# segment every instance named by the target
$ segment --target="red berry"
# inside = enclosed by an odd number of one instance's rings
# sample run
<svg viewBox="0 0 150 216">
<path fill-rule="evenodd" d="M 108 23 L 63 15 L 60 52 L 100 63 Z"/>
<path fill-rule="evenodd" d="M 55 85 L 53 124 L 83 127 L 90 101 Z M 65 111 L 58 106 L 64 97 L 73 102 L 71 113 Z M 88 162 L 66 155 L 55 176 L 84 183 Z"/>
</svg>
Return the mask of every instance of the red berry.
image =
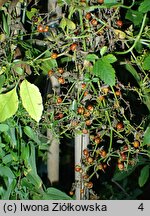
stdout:
<svg viewBox="0 0 150 216">
<path fill-rule="evenodd" d="M 89 155 L 89 153 L 88 149 L 85 149 L 84 148 L 83 153 L 85 156 Z"/>
<path fill-rule="evenodd" d="M 117 20 L 116 23 L 118 27 L 122 27 L 123 25 L 123 24 L 122 20 Z"/>
<path fill-rule="evenodd" d="M 76 172 L 80 172 L 81 171 L 81 167 L 77 165 L 76 167 L 75 165 L 75 170 Z"/>
<path fill-rule="evenodd" d="M 75 51 L 77 47 L 77 45 L 78 44 L 74 43 L 70 46 L 70 50 L 73 51 Z"/>
<path fill-rule="evenodd" d="M 90 20 L 91 16 L 92 18 L 91 13 L 87 12 L 89 13 L 86 13 L 85 18 L 88 20 Z"/>
<path fill-rule="evenodd" d="M 120 130 L 124 128 L 124 126 L 122 122 L 118 122 L 116 126 L 117 130 Z"/>
<path fill-rule="evenodd" d="M 87 186 L 90 190 L 93 186 L 93 183 L 92 182 L 88 182 Z"/>
<path fill-rule="evenodd" d="M 43 24 L 42 26 L 41 24 L 37 26 L 37 31 L 41 33 L 42 31 L 43 33 L 44 29 Z"/>
<path fill-rule="evenodd" d="M 57 103 L 62 103 L 62 98 L 60 97 L 57 98 Z"/>
</svg>

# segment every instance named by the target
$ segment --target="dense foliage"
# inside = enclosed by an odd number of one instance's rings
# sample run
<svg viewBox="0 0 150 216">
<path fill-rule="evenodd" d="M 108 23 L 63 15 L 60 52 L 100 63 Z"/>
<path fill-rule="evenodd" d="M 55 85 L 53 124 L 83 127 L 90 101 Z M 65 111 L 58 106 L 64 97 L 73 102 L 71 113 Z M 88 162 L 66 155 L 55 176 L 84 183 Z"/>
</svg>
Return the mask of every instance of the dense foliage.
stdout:
<svg viewBox="0 0 150 216">
<path fill-rule="evenodd" d="M 75 172 L 79 172 L 84 182 L 83 194 L 86 187 L 90 194 L 98 199 L 135 199 L 141 194 L 149 179 L 150 135 L 149 117 L 150 105 L 149 81 L 150 61 L 150 21 L 148 16 L 150 9 L 148 0 L 139 1 L 95 0 L 65 0 L 59 0 L 58 4 L 63 10 L 62 17 L 55 17 L 55 14 L 41 11 L 40 4 L 35 5 L 30 1 L 20 1 L 15 5 L 8 1 L 0 10 L 1 23 L 0 38 L 1 47 L 0 52 L 0 160 L 0 177 L 1 181 L 0 190 L 0 199 L 59 199 L 71 199 L 70 197 L 54 188 L 46 187 L 37 173 L 36 158 L 41 157 L 46 158 L 49 141 L 45 135 L 47 128 L 51 130 L 55 136 L 72 138 L 77 134 L 90 134 L 90 144 L 87 149 L 83 149 L 82 166 L 75 165 Z M 44 87 L 54 77 L 57 81 L 60 90 L 46 91 Z M 76 187 L 75 181 L 69 194 L 72 195 Z M 16 9 L 21 5 L 21 13 Z"/>
</svg>

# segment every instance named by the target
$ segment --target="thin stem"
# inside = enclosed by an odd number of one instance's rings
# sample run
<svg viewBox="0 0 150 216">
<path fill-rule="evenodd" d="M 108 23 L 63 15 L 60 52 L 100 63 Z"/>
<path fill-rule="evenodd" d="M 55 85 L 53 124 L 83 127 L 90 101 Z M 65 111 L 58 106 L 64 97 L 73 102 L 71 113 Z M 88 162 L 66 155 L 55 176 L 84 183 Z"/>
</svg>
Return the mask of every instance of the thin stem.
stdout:
<svg viewBox="0 0 150 216">
<path fill-rule="evenodd" d="M 123 52 L 116 52 L 116 54 L 126 54 L 132 51 L 136 45 L 138 41 L 139 41 L 143 31 L 145 25 L 147 14 L 147 12 L 144 16 L 142 24 L 140 31 L 135 40 L 133 45 L 127 50 Z"/>
</svg>

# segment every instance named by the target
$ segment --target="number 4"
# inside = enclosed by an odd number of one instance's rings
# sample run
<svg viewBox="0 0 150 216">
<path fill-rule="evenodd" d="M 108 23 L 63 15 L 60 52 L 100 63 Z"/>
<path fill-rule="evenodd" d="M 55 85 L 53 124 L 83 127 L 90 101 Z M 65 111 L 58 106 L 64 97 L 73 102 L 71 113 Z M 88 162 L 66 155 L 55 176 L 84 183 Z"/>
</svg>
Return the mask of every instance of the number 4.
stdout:
<svg viewBox="0 0 150 216">
<path fill-rule="evenodd" d="M 143 211 L 144 210 L 143 203 L 141 203 L 138 208 L 139 210 Z"/>
</svg>

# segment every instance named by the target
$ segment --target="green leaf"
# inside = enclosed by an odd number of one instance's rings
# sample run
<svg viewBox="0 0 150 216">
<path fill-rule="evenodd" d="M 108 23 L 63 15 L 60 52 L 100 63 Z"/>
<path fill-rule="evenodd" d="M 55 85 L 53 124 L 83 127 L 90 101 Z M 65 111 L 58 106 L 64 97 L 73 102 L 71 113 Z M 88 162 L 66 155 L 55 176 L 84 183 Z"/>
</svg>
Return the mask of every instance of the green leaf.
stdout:
<svg viewBox="0 0 150 216">
<path fill-rule="evenodd" d="M 5 83 L 5 77 L 6 76 L 2 75 L 0 77 L 0 92 L 2 88 L 4 83 Z"/>
<path fill-rule="evenodd" d="M 144 134 L 143 143 L 143 147 L 145 145 L 149 145 L 150 143 L 150 126 L 148 126 L 145 131 Z"/>
<path fill-rule="evenodd" d="M 10 91 L 4 94 L 0 94 L 0 105 L 1 103 L 0 108 L 0 122 L 2 122 L 9 118 L 15 114 L 18 108 L 18 97 L 16 92 L 16 88 L 15 88 Z"/>
<path fill-rule="evenodd" d="M 33 84 L 29 83 L 27 80 L 23 80 L 20 86 L 20 94 L 22 101 L 22 103 L 24 107 L 29 114 L 34 120 L 38 122 L 40 121 L 43 109 L 42 99 L 41 94 L 38 88 L 38 87 Z"/>
<path fill-rule="evenodd" d="M 16 177 L 15 176 L 14 174 L 9 167 L 0 165 L 0 176 L 7 177 L 12 179 Z"/>
<path fill-rule="evenodd" d="M 19 75 L 23 75 L 24 73 L 24 72 L 23 68 L 16 66 L 18 67 L 14 67 L 14 71 Z"/>
<path fill-rule="evenodd" d="M 94 62 L 94 61 L 98 59 L 98 56 L 94 54 L 88 54 L 85 59 L 85 60 Z"/>
<path fill-rule="evenodd" d="M 109 54 L 105 56 L 102 58 L 102 59 L 107 62 L 111 64 L 112 63 L 116 62 L 117 60 L 117 59 L 113 54 Z"/>
<path fill-rule="evenodd" d="M 113 177 L 112 180 L 117 181 L 121 181 L 127 177 L 135 170 L 136 166 L 134 167 L 131 168 L 133 169 L 128 169 L 128 171 L 124 171 L 120 172 L 121 171 L 116 172 Z"/>
<path fill-rule="evenodd" d="M 66 19 L 67 18 L 63 17 L 60 22 L 59 27 L 63 29 L 64 30 L 67 24 Z"/>
<path fill-rule="evenodd" d="M 44 61 L 41 65 L 41 70 L 42 70 L 44 75 L 47 75 L 49 70 L 53 68 L 56 68 L 57 66 L 57 61 L 54 59 L 48 59 L 50 60 Z"/>
<path fill-rule="evenodd" d="M 73 30 L 77 29 L 76 28 L 76 26 L 74 22 L 68 19 L 66 19 L 66 24 L 68 28 L 68 29 Z"/>
<path fill-rule="evenodd" d="M 126 64 L 125 67 L 132 75 L 135 79 L 138 84 L 140 85 L 140 83 L 141 79 L 134 67 L 130 64 Z"/>
<path fill-rule="evenodd" d="M 0 131 L 3 132 L 5 131 L 6 133 L 9 129 L 9 126 L 6 124 L 0 124 Z"/>
<path fill-rule="evenodd" d="M 8 37 L 9 35 L 9 31 L 10 31 L 8 23 L 8 16 L 10 15 L 7 16 L 3 14 L 2 13 L 3 27 L 4 31 Z"/>
<path fill-rule="evenodd" d="M 143 65 L 143 69 L 146 70 L 150 70 L 150 55 L 148 55 L 144 60 Z"/>
<path fill-rule="evenodd" d="M 143 13 L 148 13 L 146 12 L 150 11 L 150 1 L 149 0 L 146 0 L 142 1 L 142 2 L 139 7 L 138 10 Z"/>
<path fill-rule="evenodd" d="M 40 144 L 40 140 L 39 140 L 37 135 L 33 130 L 31 127 L 27 126 L 25 126 L 24 129 L 24 133 L 32 140 L 38 144 Z"/>
<path fill-rule="evenodd" d="M 143 102 L 147 107 L 150 112 L 150 94 L 148 92 L 149 88 L 148 90 L 147 88 L 143 90 Z"/>
<path fill-rule="evenodd" d="M 140 187 L 143 187 L 147 181 L 149 177 L 149 169 L 150 169 L 149 165 L 147 165 L 143 167 L 140 173 L 139 180 L 138 178 L 138 183 Z"/>
<path fill-rule="evenodd" d="M 7 154 L 6 156 L 2 158 L 3 163 L 5 164 L 9 163 L 13 161 L 12 155 L 11 154 Z"/>
<path fill-rule="evenodd" d="M 32 171 L 28 173 L 26 177 L 29 182 L 36 188 L 38 189 L 41 188 L 42 184 L 42 182 L 39 176 Z"/>
<path fill-rule="evenodd" d="M 102 58 L 103 59 L 99 59 L 94 65 L 93 70 L 94 74 L 98 76 L 101 80 L 105 82 L 105 84 L 107 84 L 111 86 L 115 85 L 115 71 L 111 64 L 109 62 Z"/>
<path fill-rule="evenodd" d="M 129 9 L 129 11 L 128 9 L 125 17 L 125 18 L 133 22 L 134 25 L 136 26 L 141 24 L 143 19 L 143 14 L 141 12 Z"/>
<path fill-rule="evenodd" d="M 61 191 L 55 188 L 51 187 L 49 188 L 48 188 L 43 198 L 46 200 L 46 199 L 49 200 L 72 200 L 72 198 L 68 196 L 68 195 Z"/>
<path fill-rule="evenodd" d="M 31 20 L 33 16 L 37 14 L 38 12 L 39 11 L 35 8 L 32 8 L 31 11 L 26 11 L 26 14 L 29 20 Z"/>
<path fill-rule="evenodd" d="M 103 46 L 100 50 L 100 55 L 102 56 L 107 52 L 108 48 L 107 46 Z"/>
</svg>

